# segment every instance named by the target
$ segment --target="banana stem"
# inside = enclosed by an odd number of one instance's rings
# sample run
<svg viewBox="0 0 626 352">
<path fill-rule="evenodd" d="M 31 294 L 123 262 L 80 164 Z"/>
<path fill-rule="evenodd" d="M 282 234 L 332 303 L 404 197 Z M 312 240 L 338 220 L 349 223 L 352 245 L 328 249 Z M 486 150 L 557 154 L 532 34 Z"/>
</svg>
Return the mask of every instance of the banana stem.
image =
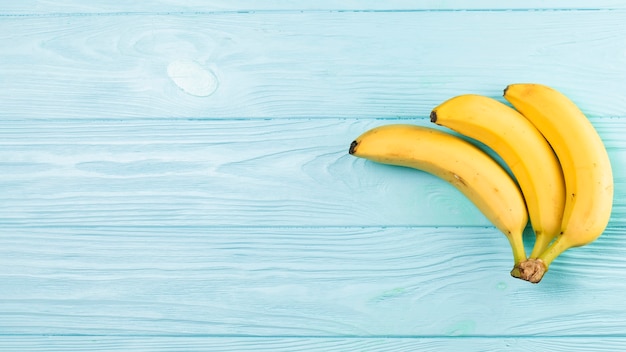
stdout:
<svg viewBox="0 0 626 352">
<path fill-rule="evenodd" d="M 520 273 L 519 272 L 519 265 L 527 259 L 523 241 L 523 236 L 521 232 L 519 233 L 510 233 L 506 236 L 509 241 L 512 250 L 514 261 L 514 266 L 511 272 L 511 276 L 519 278 Z"/>
<path fill-rule="evenodd" d="M 517 278 L 528 281 L 532 283 L 539 283 L 547 271 L 547 267 L 541 259 L 530 258 L 522 263 L 518 266 L 520 276 Z"/>
<path fill-rule="evenodd" d="M 539 255 L 538 259 L 542 260 L 547 269 L 550 265 L 554 259 L 555 259 L 566 250 L 572 246 L 567 242 L 567 236 L 560 235 L 544 252 Z"/>
<path fill-rule="evenodd" d="M 544 232 L 540 231 L 535 231 L 535 243 L 532 251 L 529 258 L 537 258 L 547 249 L 554 238 L 554 236 L 550 236 Z"/>
<path fill-rule="evenodd" d="M 567 237 L 561 235 L 542 253 L 536 258 L 531 258 L 523 262 L 519 266 L 519 274 L 518 278 L 534 283 L 539 283 L 547 271 L 552 261 L 571 246 L 567 241 Z"/>
</svg>

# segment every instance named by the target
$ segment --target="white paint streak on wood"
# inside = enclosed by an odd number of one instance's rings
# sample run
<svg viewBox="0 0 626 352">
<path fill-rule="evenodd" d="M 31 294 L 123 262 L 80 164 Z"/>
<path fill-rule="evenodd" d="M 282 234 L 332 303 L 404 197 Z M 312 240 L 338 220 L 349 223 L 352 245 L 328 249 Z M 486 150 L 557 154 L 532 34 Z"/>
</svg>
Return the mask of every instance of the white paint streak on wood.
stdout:
<svg viewBox="0 0 626 352">
<path fill-rule="evenodd" d="M 204 97 L 208 96 L 214 93 L 218 86 L 218 80 L 214 73 L 193 61 L 185 60 L 177 60 L 170 63 L 167 68 L 168 75 L 174 82 L 178 86 L 183 90 L 188 93 L 195 96 Z"/>
</svg>

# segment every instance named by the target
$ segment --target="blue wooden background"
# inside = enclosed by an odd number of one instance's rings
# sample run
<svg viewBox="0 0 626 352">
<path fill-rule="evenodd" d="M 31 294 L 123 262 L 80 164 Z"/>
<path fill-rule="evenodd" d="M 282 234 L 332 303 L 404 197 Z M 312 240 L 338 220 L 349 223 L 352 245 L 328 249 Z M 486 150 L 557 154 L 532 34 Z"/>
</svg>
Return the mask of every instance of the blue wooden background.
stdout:
<svg viewBox="0 0 626 352">
<path fill-rule="evenodd" d="M 626 79 L 626 4 L 622 1 L 326 1 L 210 1 L 0 0 L 0 351 L 443 351 L 613 351 L 626 349 Z M 530 81 L 552 85 L 571 97 L 586 112 L 606 144 L 614 168 L 616 196 L 611 223 L 603 236 L 591 245 L 565 252 L 538 286 L 510 278 L 511 255 L 505 238 L 454 188 L 431 176 L 410 170 L 378 165 L 347 155 L 351 140 L 370 127 L 399 121 L 427 125 L 430 109 L 455 94 L 478 93 L 499 98 L 508 83 Z"/>
</svg>

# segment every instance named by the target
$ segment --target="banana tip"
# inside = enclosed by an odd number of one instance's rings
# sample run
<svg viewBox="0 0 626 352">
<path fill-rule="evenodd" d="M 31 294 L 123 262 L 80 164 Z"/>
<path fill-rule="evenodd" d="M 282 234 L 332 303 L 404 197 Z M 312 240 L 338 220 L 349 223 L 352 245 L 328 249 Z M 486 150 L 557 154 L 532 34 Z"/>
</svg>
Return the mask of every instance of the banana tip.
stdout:
<svg viewBox="0 0 626 352">
<path fill-rule="evenodd" d="M 430 120 L 432 123 L 436 123 L 437 119 L 437 114 L 435 110 L 433 110 L 432 112 L 431 110 L 430 116 Z"/>
<path fill-rule="evenodd" d="M 357 148 L 358 142 L 355 140 L 351 142 L 349 150 L 349 154 L 353 155 L 356 151 L 356 146 Z"/>
</svg>

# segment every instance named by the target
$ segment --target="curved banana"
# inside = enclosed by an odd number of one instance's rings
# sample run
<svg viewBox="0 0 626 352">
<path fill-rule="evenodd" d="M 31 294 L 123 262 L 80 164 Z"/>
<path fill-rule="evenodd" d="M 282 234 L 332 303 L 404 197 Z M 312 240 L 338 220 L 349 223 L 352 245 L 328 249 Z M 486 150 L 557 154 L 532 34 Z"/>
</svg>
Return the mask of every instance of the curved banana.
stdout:
<svg viewBox="0 0 626 352">
<path fill-rule="evenodd" d="M 510 168 L 520 187 L 526 203 L 531 224 L 536 236 L 535 244 L 530 257 L 535 258 L 544 251 L 560 231 L 565 201 L 565 187 L 561 167 L 557 158 L 549 144 L 535 126 L 514 109 L 494 99 L 485 96 L 473 94 L 466 94 L 451 98 L 433 109 L 430 116 L 432 122 L 446 127 L 466 136 L 484 143 L 503 159 L 504 163 Z"/>
<path fill-rule="evenodd" d="M 458 137 L 432 128 L 403 124 L 392 124 L 374 128 L 362 134 L 350 145 L 349 154 L 381 163 L 415 168 L 432 174 L 445 180 L 453 185 L 472 201 L 483 214 L 501 231 L 505 234 L 512 248 L 515 267 L 526 259 L 522 236 L 523 231 L 528 221 L 527 210 L 521 193 L 516 183 L 504 169 L 486 153 L 470 143 Z"/>
<path fill-rule="evenodd" d="M 607 226 L 611 214 L 613 198 L 613 179 L 610 161 L 601 139 L 590 122 L 574 103 L 563 94 L 547 86 L 538 84 L 511 84 L 504 90 L 504 98 L 534 124 L 550 143 L 559 159 L 564 174 L 566 191 L 566 199 L 561 232 L 553 243 L 535 259 L 530 259 L 520 267 L 522 279 L 535 283 L 539 282 L 554 259 L 567 249 L 585 245 L 597 239 Z"/>
</svg>

